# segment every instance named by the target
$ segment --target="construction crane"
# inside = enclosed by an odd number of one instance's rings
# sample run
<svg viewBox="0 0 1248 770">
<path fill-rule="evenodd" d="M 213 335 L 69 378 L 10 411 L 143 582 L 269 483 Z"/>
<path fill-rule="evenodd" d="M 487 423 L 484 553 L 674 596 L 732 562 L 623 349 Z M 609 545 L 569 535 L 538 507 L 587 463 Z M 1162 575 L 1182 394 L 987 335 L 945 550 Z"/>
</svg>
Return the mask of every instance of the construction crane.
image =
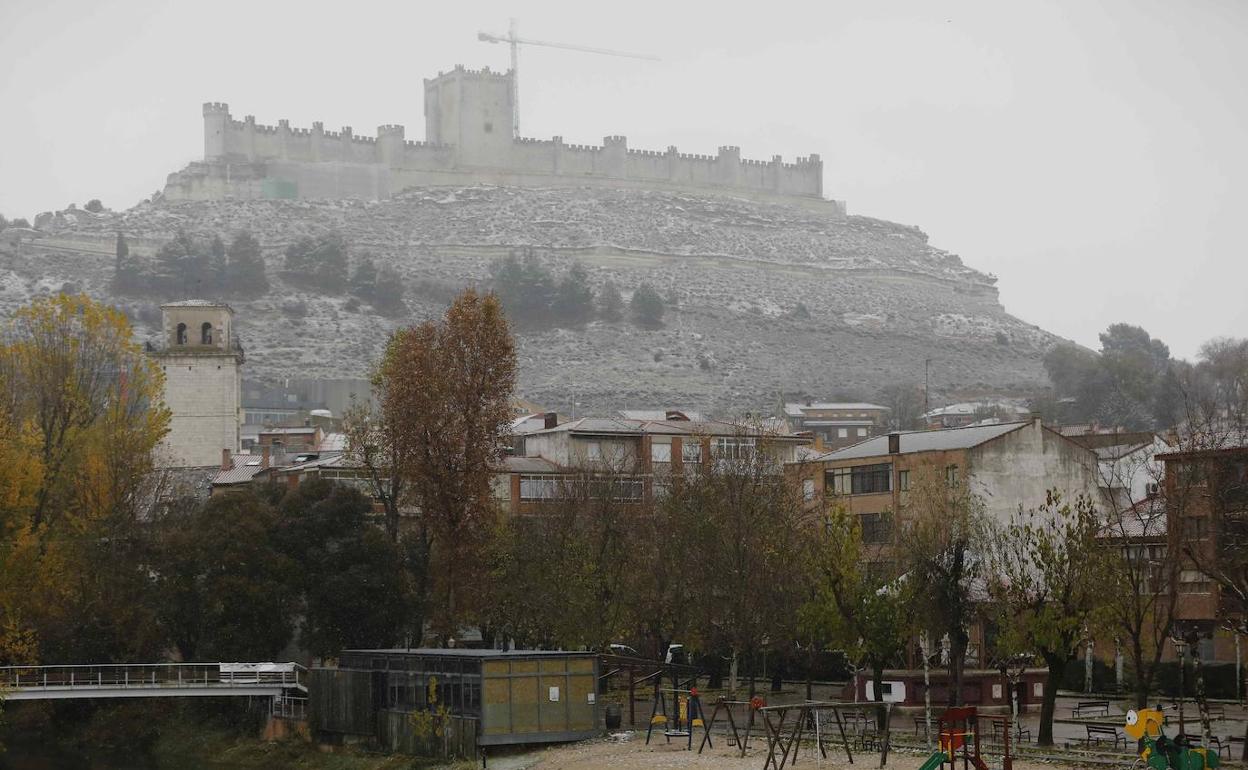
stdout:
<svg viewBox="0 0 1248 770">
<path fill-rule="evenodd" d="M 506 43 L 510 45 L 511 65 L 511 94 L 513 117 L 513 136 L 520 137 L 519 104 L 518 49 L 520 45 L 531 45 L 630 58 L 658 61 L 658 57 L 642 54 L 637 54 L 606 49 L 520 38 L 517 33 L 517 20 L 511 17 L 508 32 L 505 36 L 482 32 L 478 32 L 478 40 L 491 43 Z"/>
</svg>

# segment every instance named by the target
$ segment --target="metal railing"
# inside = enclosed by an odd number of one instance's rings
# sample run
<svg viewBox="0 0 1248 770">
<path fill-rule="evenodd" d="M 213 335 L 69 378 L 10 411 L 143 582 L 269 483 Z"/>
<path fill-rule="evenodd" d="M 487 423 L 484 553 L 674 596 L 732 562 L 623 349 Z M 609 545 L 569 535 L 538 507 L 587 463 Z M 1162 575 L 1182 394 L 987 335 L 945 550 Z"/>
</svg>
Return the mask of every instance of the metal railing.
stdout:
<svg viewBox="0 0 1248 770">
<path fill-rule="evenodd" d="M 298 664 L 283 664 L 275 670 L 249 669 L 242 670 L 229 664 L 211 663 L 165 663 L 161 664 L 131 664 L 20 666 L 0 667 L 0 692 L 77 689 L 166 689 L 189 688 L 252 689 L 259 687 L 274 687 L 306 691 L 306 669 Z"/>
</svg>

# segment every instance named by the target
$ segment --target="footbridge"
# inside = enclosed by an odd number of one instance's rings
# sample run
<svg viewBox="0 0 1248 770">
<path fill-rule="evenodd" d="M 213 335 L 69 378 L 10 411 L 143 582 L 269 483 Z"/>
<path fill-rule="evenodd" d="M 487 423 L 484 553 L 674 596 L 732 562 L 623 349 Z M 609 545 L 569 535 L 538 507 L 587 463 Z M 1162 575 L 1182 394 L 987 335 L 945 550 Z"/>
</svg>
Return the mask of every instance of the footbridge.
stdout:
<svg viewBox="0 0 1248 770">
<path fill-rule="evenodd" d="M 153 663 L 141 664 L 22 666 L 0 667 L 0 701 L 11 701 L 104 698 L 257 696 L 273 698 L 275 705 L 307 698 L 306 668 L 294 663 Z"/>
</svg>

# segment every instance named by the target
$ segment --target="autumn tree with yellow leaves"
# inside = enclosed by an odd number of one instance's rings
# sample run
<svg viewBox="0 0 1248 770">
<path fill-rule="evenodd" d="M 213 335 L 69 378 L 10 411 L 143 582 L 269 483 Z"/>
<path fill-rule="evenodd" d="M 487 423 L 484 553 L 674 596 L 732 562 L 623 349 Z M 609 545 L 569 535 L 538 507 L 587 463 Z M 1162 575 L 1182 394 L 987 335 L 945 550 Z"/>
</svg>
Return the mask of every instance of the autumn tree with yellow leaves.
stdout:
<svg viewBox="0 0 1248 770">
<path fill-rule="evenodd" d="M 152 452 L 167 430 L 169 415 L 161 403 L 162 374 L 133 341 L 130 324 L 122 313 L 83 296 L 57 295 L 38 299 L 17 311 L 0 330 L 0 662 L 32 662 L 39 658 L 83 655 L 99 661 L 156 648 L 155 628 L 141 602 L 126 601 L 144 591 L 141 545 L 136 529 L 152 474 Z"/>
</svg>

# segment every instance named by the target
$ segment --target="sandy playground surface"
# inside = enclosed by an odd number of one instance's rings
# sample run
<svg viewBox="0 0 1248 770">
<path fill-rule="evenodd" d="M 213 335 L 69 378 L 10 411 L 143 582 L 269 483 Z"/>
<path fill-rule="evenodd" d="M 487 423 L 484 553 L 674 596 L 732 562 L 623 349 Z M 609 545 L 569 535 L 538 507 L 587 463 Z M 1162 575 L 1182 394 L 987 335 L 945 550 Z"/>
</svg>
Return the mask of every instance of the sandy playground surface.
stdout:
<svg viewBox="0 0 1248 770">
<path fill-rule="evenodd" d="M 620 742 L 605 739 L 555 747 L 540 752 L 540 761 L 534 766 L 540 770 L 643 770 L 677 768 L 712 768 L 726 770 L 761 770 L 766 759 L 766 741 L 754 742 L 743 759 L 737 749 L 726 746 L 724 741 L 716 737 L 714 750 L 709 748 L 698 754 L 696 740 L 693 751 L 685 750 L 684 744 L 665 744 L 661 739 L 646 746 L 643 733 L 636 733 L 631 740 Z M 843 750 L 835 752 L 829 746 L 829 757 L 824 760 L 813 746 L 802 749 L 797 764 L 797 770 L 870 769 L 879 767 L 879 754 L 875 752 L 855 753 L 853 765 L 847 762 Z M 894 770 L 916 770 L 928 756 L 909 752 L 891 751 L 886 768 Z M 1057 765 L 1021 761 L 1016 759 L 1013 763 L 1014 770 L 1053 770 Z M 492 760 L 489 765 L 492 769 L 496 765 Z"/>
</svg>

